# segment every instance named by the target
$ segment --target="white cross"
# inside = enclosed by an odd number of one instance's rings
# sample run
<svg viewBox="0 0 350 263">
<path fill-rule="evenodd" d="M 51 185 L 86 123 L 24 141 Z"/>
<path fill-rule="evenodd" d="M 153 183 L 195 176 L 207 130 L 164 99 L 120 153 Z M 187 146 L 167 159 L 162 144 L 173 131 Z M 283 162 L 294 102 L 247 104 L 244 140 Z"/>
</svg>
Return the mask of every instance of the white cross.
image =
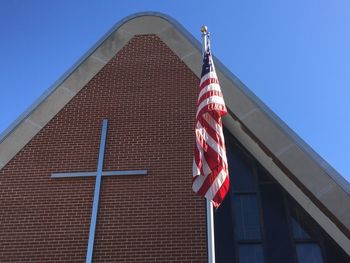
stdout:
<svg viewBox="0 0 350 263">
<path fill-rule="evenodd" d="M 62 178 L 81 177 L 85 177 L 96 176 L 96 181 L 94 195 L 92 213 L 91 217 L 89 237 L 86 258 L 86 263 L 91 263 L 92 261 L 93 250 L 96 225 L 98 209 L 99 197 L 101 181 L 103 176 L 109 176 L 132 175 L 147 175 L 147 170 L 135 170 L 113 171 L 102 171 L 103 167 L 105 145 L 107 133 L 108 124 L 108 120 L 104 118 L 102 126 L 102 130 L 100 144 L 99 154 L 97 172 L 83 172 L 61 173 L 52 173 L 51 178 Z"/>
</svg>

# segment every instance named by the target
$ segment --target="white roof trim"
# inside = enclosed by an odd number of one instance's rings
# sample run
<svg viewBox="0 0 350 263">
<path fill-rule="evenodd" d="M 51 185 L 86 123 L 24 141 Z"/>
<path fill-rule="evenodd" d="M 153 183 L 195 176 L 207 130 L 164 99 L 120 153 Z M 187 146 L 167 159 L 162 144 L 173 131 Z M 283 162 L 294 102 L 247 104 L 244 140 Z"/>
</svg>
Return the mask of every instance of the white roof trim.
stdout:
<svg viewBox="0 0 350 263">
<path fill-rule="evenodd" d="M 350 188 L 349 183 L 315 152 L 264 104 L 220 62 L 216 59 L 215 63 L 227 106 L 239 121 L 227 116 L 224 121 L 225 125 L 277 180 L 309 213 L 344 250 L 350 255 L 350 241 L 343 232 L 297 185 L 277 166 L 256 141 L 247 135 L 245 129 L 249 130 L 269 151 L 276 158 L 291 172 L 302 185 L 310 193 L 345 227 L 345 231 L 350 232 L 350 214 L 347 210 L 350 206 Z M 133 36 L 143 34 L 156 34 L 199 78 L 201 66 L 201 44 L 179 24 L 171 18 L 162 14 L 149 12 L 136 14 L 126 18 L 118 23 L 92 48 L 4 132 L 0 136 L 0 169 L 6 165 L 90 80 L 120 49 L 126 45 Z"/>
</svg>

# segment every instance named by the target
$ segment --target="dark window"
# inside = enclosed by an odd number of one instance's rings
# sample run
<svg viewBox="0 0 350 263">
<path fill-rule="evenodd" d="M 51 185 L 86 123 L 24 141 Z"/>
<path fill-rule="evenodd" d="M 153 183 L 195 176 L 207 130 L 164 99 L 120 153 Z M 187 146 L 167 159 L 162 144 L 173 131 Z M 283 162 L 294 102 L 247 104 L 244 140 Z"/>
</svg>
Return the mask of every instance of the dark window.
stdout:
<svg viewBox="0 0 350 263">
<path fill-rule="evenodd" d="M 263 263 L 264 261 L 262 245 L 260 244 L 242 244 L 244 245 L 239 245 L 239 262 L 242 263 Z"/>
<path fill-rule="evenodd" d="M 233 222 L 231 214 L 231 197 L 229 193 L 224 200 L 218 209 L 214 212 L 215 218 L 215 246 L 216 262 L 220 263 L 229 262 L 234 263 L 233 259 L 235 258 L 234 239 Z"/>
<path fill-rule="evenodd" d="M 230 177 L 230 191 L 225 200 L 216 212 L 215 219 L 215 224 L 225 223 L 232 226 L 224 230 L 222 226 L 216 225 L 217 233 L 220 233 L 221 239 L 228 241 L 231 247 L 230 251 L 226 251 L 216 248 L 217 255 L 216 256 L 217 262 L 246 263 L 244 262 L 255 263 L 264 263 L 263 241 L 262 236 L 259 199 L 257 189 L 257 180 L 255 164 L 253 160 L 241 146 L 234 140 L 232 136 L 226 134 L 225 138 Z M 231 224 L 223 218 L 223 213 L 230 216 Z M 227 236 L 231 234 L 232 240 Z"/>
<path fill-rule="evenodd" d="M 302 211 L 301 207 L 296 204 L 293 200 L 289 199 L 288 203 L 290 207 L 291 220 L 290 221 L 292 225 L 292 234 L 294 239 L 298 263 L 324 263 L 319 243 L 321 242 L 321 237 L 320 232 L 317 228 L 317 224 L 310 219 L 306 214 L 306 213 Z"/>
<path fill-rule="evenodd" d="M 296 245 L 296 249 L 297 253 L 298 263 L 323 263 L 323 261 L 320 248 L 318 244 L 312 244 L 314 243 L 309 244 L 303 243 L 304 244 L 299 243 L 297 244 Z"/>
<path fill-rule="evenodd" d="M 233 203 L 237 235 L 239 240 L 260 240 L 261 238 L 259 218 L 259 213 L 256 196 L 255 194 L 238 194 L 233 197 Z"/>
<path fill-rule="evenodd" d="M 215 212 L 215 235 L 216 263 L 258 263 L 262 262 L 273 263 L 350 263 L 349 256 L 335 242 L 283 188 L 269 172 L 256 161 L 232 135 L 224 130 L 230 176 L 230 191 L 221 205 Z"/>
<path fill-rule="evenodd" d="M 230 190 L 235 192 L 246 191 L 256 191 L 256 179 L 253 174 L 252 165 L 250 159 L 244 153 L 242 148 L 229 140 L 226 144 L 227 144 L 227 156 L 230 175 L 231 186 Z"/>
<path fill-rule="evenodd" d="M 291 218 L 293 233 L 295 239 L 303 239 L 310 240 L 311 238 L 300 225 L 294 218 Z"/>
<path fill-rule="evenodd" d="M 264 222 L 265 244 L 266 253 L 269 263 L 295 263 L 295 252 L 293 246 L 293 241 L 290 235 L 288 220 L 285 207 L 284 196 L 282 191 L 277 184 L 261 183 L 260 186 L 260 192 L 262 209 Z"/>
</svg>

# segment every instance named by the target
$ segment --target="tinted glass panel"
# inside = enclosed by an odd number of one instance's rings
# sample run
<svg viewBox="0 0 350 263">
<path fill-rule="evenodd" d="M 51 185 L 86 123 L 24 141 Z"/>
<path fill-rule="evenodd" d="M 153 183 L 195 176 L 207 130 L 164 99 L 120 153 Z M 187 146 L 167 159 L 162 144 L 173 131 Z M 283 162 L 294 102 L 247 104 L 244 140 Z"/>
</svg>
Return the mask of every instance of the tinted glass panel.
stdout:
<svg viewBox="0 0 350 263">
<path fill-rule="evenodd" d="M 249 195 L 235 195 L 233 199 L 233 206 L 234 208 L 233 213 L 235 218 L 236 226 L 235 231 L 236 229 L 237 235 L 239 240 L 260 240 L 261 235 L 260 232 L 259 215 L 256 197 L 255 193 Z"/>
<path fill-rule="evenodd" d="M 239 263 L 263 263 L 264 261 L 263 254 L 263 250 L 261 245 L 259 244 L 246 244 L 244 245 L 239 245 Z"/>
<path fill-rule="evenodd" d="M 228 164 L 230 175 L 230 181 L 231 179 L 230 188 L 231 191 L 256 191 L 256 182 L 255 178 L 252 173 L 252 164 L 250 163 L 248 158 L 244 152 L 234 141 L 231 137 L 227 136 L 225 139 L 226 140 L 227 154 Z"/>
<path fill-rule="evenodd" d="M 300 225 L 294 218 L 291 219 L 292 225 L 294 238 L 299 239 L 311 239 L 311 238 Z"/>
<path fill-rule="evenodd" d="M 285 207 L 284 197 L 281 189 L 278 185 L 272 184 L 260 184 L 260 193 L 262 208 L 264 223 L 265 245 L 265 256 L 269 263 L 295 263 L 295 250 L 293 247 L 293 240 L 291 236 Z"/>
<path fill-rule="evenodd" d="M 300 206 L 293 201 L 294 200 L 289 199 L 290 207 L 290 211 L 292 219 L 291 221 L 292 225 L 293 235 L 295 239 L 317 240 L 318 239 L 320 235 L 319 228 L 316 222 L 313 221 Z"/>
<path fill-rule="evenodd" d="M 229 193 L 214 214 L 215 230 L 215 250 L 216 262 L 219 263 L 234 262 L 235 256 L 235 251 L 234 235 L 232 222 L 231 209 L 231 197 Z"/>
<path fill-rule="evenodd" d="M 317 244 L 296 244 L 297 255 L 298 259 L 298 263 L 323 263 L 323 261 L 320 248 L 319 247 Z"/>
</svg>

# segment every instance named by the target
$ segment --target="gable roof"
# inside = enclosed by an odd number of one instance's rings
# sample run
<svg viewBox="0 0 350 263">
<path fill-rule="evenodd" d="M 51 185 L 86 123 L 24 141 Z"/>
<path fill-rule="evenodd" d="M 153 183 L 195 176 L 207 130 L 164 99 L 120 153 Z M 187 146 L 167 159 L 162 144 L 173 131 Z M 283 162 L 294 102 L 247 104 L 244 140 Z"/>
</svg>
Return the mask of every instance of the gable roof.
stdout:
<svg viewBox="0 0 350 263">
<path fill-rule="evenodd" d="M 282 186 L 324 229 L 350 256 L 350 214 L 347 210 L 350 206 L 350 184 L 315 152 L 262 102 L 236 77 L 219 61 L 215 58 L 216 68 L 228 109 L 230 114 L 224 118 L 224 125 L 273 176 Z M 93 47 L 6 130 L 0 136 L 0 169 L 6 165 L 92 78 L 122 48 L 126 45 L 133 36 L 145 34 L 156 34 L 199 78 L 202 63 L 201 50 L 201 44 L 177 22 L 168 16 L 158 13 L 149 12 L 135 14 L 120 21 Z"/>
</svg>

